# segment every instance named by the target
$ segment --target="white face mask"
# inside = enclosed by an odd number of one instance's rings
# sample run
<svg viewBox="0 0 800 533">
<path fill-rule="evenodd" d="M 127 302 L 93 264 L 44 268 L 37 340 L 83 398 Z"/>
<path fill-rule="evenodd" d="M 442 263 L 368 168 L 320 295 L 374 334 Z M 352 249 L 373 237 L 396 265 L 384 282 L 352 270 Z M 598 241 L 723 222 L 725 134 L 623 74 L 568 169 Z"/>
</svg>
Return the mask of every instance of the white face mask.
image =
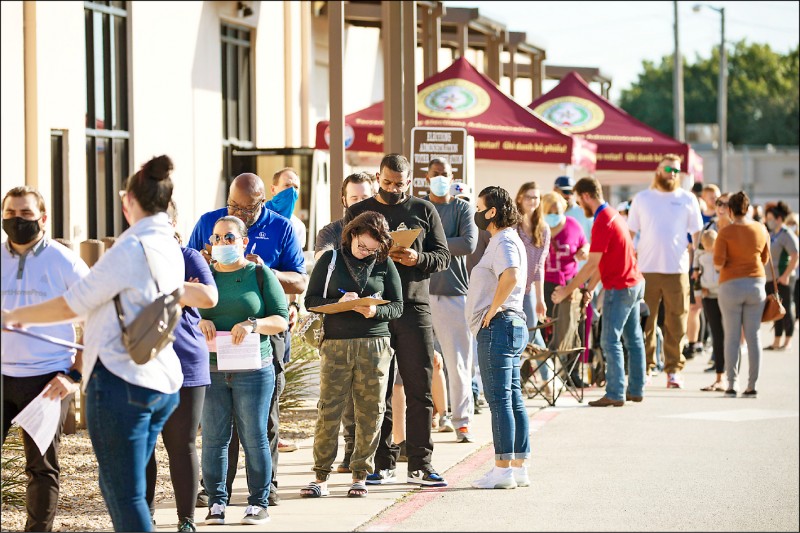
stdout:
<svg viewBox="0 0 800 533">
<path fill-rule="evenodd" d="M 229 245 L 214 245 L 211 252 L 212 258 L 222 264 L 228 265 L 236 263 L 242 256 L 242 248 L 237 244 L 233 244 Z"/>
</svg>

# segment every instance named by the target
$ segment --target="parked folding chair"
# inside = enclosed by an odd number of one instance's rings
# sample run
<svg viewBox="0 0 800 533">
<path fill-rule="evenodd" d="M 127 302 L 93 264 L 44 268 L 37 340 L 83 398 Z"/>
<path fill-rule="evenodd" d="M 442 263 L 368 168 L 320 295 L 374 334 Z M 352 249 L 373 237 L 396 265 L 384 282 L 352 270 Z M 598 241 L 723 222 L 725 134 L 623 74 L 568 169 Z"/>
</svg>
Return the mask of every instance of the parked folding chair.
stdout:
<svg viewBox="0 0 800 533">
<path fill-rule="evenodd" d="M 521 370 L 522 385 L 529 398 L 540 396 L 546 400 L 549 405 L 554 406 L 559 397 L 566 391 L 581 403 L 583 400 L 583 383 L 576 384 L 573 378 L 573 372 L 577 367 L 579 375 L 583 375 L 583 359 L 581 355 L 585 349 L 581 341 L 580 331 L 584 326 L 586 318 L 585 308 L 582 304 L 582 298 L 577 295 L 573 295 L 555 306 L 553 320 L 540 327 L 554 327 L 547 349 L 528 343 L 523 354 L 525 358 Z M 542 382 L 537 382 L 534 378 L 539 369 L 549 361 L 552 363 L 553 372 L 550 379 Z"/>
</svg>

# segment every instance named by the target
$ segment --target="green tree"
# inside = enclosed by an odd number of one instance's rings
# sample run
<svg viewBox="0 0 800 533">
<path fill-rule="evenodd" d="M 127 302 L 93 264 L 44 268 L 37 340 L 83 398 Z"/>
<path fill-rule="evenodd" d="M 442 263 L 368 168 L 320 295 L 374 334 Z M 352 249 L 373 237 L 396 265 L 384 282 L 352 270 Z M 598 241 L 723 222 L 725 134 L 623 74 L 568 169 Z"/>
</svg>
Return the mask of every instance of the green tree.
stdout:
<svg viewBox="0 0 800 533">
<path fill-rule="evenodd" d="M 728 57 L 728 142 L 736 145 L 751 144 L 798 145 L 800 124 L 799 61 L 800 51 L 797 47 L 785 55 L 777 54 L 766 44 L 749 44 L 744 40 L 735 43 Z M 631 87 L 621 92 L 620 107 L 636 118 L 662 132 L 674 136 L 672 82 L 673 60 L 671 55 L 663 58 L 659 66 L 651 61 L 643 61 L 643 71 Z M 717 119 L 717 91 L 719 67 L 719 48 L 716 47 L 710 58 L 696 57 L 694 64 L 688 64 L 684 58 L 684 102 L 686 123 L 715 123 Z"/>
</svg>

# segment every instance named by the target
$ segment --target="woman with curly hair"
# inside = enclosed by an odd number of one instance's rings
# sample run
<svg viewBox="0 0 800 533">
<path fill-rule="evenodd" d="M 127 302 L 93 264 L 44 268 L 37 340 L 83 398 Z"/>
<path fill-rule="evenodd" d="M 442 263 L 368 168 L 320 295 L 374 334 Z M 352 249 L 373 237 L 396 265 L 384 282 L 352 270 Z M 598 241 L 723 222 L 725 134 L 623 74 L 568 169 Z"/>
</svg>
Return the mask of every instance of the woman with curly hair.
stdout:
<svg viewBox="0 0 800 533">
<path fill-rule="evenodd" d="M 330 495 L 327 485 L 337 450 L 339 429 L 346 400 L 352 396 L 355 415 L 355 442 L 350 461 L 353 483 L 348 492 L 349 497 L 363 497 L 367 495 L 366 476 L 374 470 L 374 457 L 379 441 L 391 360 L 389 321 L 401 316 L 403 309 L 402 289 L 399 275 L 393 261 L 387 260 L 392 241 L 386 219 L 377 212 L 367 211 L 353 218 L 343 229 L 340 249 L 323 252 L 311 274 L 305 299 L 306 308 L 374 296 L 389 302 L 381 305 L 357 306 L 352 310 L 325 315 L 323 340 L 320 346 L 320 392 L 313 450 L 315 479 L 301 490 L 301 497 L 312 498 Z"/>
</svg>

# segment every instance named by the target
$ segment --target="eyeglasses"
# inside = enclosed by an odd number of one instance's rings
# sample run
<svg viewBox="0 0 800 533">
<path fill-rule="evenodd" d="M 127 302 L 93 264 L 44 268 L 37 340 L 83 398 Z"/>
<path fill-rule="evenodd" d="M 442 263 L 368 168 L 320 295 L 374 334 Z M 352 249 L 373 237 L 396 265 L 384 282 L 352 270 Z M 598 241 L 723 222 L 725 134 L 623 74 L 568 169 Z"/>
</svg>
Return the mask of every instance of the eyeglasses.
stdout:
<svg viewBox="0 0 800 533">
<path fill-rule="evenodd" d="M 561 189 L 560 191 L 562 195 L 567 196 L 571 196 L 573 195 L 573 191 L 571 190 L 565 190 Z"/>
<path fill-rule="evenodd" d="M 376 254 L 379 250 L 379 248 L 373 249 L 371 249 L 366 246 L 362 244 L 359 237 L 357 237 L 357 246 L 358 250 L 364 253 L 366 253 L 370 255 Z"/>
<path fill-rule="evenodd" d="M 248 207 L 242 207 L 232 203 L 227 204 L 228 212 L 234 213 L 238 212 L 248 216 L 252 216 L 256 214 L 261 206 L 261 199 L 257 203 L 252 206 Z"/>
<path fill-rule="evenodd" d="M 224 243 L 229 245 L 234 243 L 237 239 L 242 238 L 230 232 L 229 232 L 222 236 L 216 234 L 212 234 L 209 238 L 209 242 L 213 245 L 217 245 L 222 240 Z"/>
<path fill-rule="evenodd" d="M 721 207 L 725 206 L 726 207 L 728 206 L 728 202 L 721 200 L 716 200 L 715 204 L 717 207 Z"/>
<path fill-rule="evenodd" d="M 539 196 L 535 195 L 523 195 L 523 199 L 526 200 L 535 200 L 539 198 Z"/>
<path fill-rule="evenodd" d="M 679 173 L 681 172 L 680 168 L 665 166 L 663 170 L 667 173 Z"/>
</svg>

